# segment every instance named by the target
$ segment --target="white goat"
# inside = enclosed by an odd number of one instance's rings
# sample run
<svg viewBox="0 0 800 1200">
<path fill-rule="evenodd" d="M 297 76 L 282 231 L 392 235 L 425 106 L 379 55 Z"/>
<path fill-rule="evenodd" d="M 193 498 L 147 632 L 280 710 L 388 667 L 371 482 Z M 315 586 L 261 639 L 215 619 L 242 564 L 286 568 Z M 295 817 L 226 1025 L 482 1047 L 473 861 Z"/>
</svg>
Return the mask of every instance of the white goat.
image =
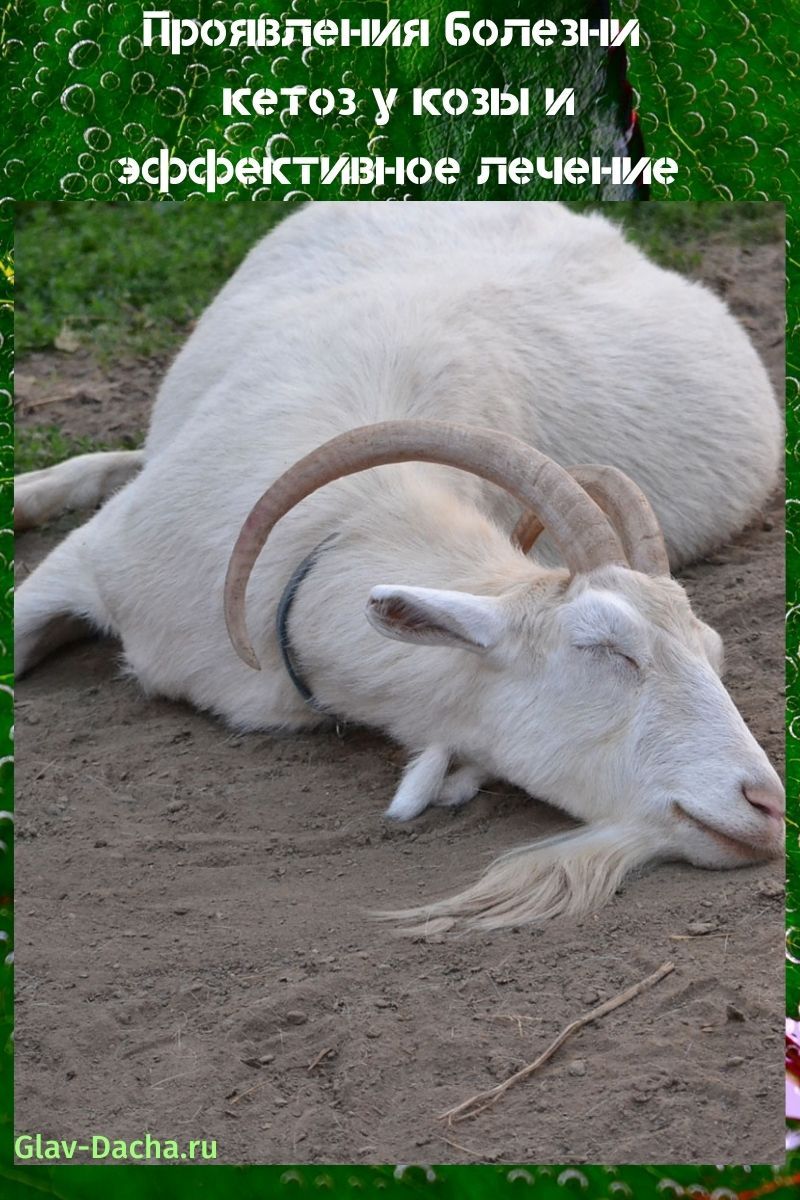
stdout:
<svg viewBox="0 0 800 1200">
<path fill-rule="evenodd" d="M 746 525 L 776 483 L 782 426 L 765 371 L 740 325 L 707 289 L 652 264 L 606 219 L 547 203 L 320 204 L 299 210 L 256 247 L 207 311 L 162 383 L 144 452 L 85 456 L 17 480 L 17 524 L 27 528 L 72 505 L 95 503 L 135 474 L 87 523 L 66 538 L 20 587 L 16 606 L 19 671 L 87 626 L 121 637 L 127 663 L 148 691 L 191 701 L 242 730 L 306 726 L 322 721 L 321 710 L 383 730 L 414 753 L 388 812 L 409 819 L 431 804 L 461 805 L 490 777 L 500 777 L 588 822 L 585 827 L 510 852 L 461 895 L 404 914 L 431 928 L 496 927 L 595 906 L 609 896 L 631 866 L 675 856 L 706 867 L 735 866 L 781 852 L 783 787 L 720 682 L 721 639 L 695 616 L 668 567 L 702 555 Z M 566 567 L 550 567 L 523 554 L 542 527 Z M 609 463 L 626 474 L 584 466 L 567 475 L 556 464 Z M 234 652 L 222 616 L 228 559 L 227 611 Z"/>
</svg>

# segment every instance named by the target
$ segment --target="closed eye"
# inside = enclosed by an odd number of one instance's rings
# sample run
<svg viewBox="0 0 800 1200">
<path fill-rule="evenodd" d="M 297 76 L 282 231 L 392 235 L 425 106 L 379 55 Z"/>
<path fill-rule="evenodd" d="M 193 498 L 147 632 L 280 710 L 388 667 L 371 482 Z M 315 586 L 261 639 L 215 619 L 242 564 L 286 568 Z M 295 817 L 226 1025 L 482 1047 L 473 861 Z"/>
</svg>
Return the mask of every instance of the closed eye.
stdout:
<svg viewBox="0 0 800 1200">
<path fill-rule="evenodd" d="M 624 664 L 637 672 L 641 669 L 638 661 L 618 646 L 612 643 L 598 643 L 579 645 L 578 649 L 588 651 L 598 656 L 602 656 L 619 664 Z"/>
</svg>

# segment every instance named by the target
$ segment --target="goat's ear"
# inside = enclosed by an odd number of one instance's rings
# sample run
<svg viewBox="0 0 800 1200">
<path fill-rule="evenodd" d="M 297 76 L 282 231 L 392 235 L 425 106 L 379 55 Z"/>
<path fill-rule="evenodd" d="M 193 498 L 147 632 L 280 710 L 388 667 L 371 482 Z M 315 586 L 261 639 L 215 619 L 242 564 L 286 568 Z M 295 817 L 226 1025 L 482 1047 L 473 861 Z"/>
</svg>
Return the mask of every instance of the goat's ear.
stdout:
<svg viewBox="0 0 800 1200">
<path fill-rule="evenodd" d="M 712 668 L 718 676 L 723 677 L 725 669 L 725 660 L 724 645 L 721 637 L 715 630 L 703 622 L 698 620 L 700 635 L 707 658 Z"/>
<path fill-rule="evenodd" d="M 506 627 L 506 620 L 498 600 L 468 593 L 416 587 L 381 585 L 372 589 L 366 611 L 367 619 L 383 636 L 410 643 L 463 648 L 482 653 L 497 644 Z"/>
</svg>

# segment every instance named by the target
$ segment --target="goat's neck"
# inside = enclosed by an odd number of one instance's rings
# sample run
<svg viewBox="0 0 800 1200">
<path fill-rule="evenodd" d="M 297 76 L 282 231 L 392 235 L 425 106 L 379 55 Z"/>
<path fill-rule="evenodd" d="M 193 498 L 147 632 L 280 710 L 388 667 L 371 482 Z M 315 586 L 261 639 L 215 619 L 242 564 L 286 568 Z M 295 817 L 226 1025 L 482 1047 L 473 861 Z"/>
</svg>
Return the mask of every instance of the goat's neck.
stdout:
<svg viewBox="0 0 800 1200">
<path fill-rule="evenodd" d="M 480 676 L 485 667 L 480 656 L 467 651 L 406 644 L 385 638 L 368 623 L 364 612 L 371 589 L 377 584 L 398 584 L 458 590 L 496 596 L 516 593 L 536 596 L 544 606 L 563 590 L 565 573 L 540 567 L 514 550 L 508 537 L 475 508 L 438 497 L 433 512 L 429 495 L 410 516 L 407 506 L 401 517 L 387 509 L 371 512 L 371 520 L 348 522 L 337 542 L 321 556 L 297 596 L 290 626 L 292 641 L 316 699 L 340 717 L 381 728 L 410 747 L 419 747 L 431 740 L 431 722 L 463 724 L 465 698 L 480 690 Z"/>
</svg>

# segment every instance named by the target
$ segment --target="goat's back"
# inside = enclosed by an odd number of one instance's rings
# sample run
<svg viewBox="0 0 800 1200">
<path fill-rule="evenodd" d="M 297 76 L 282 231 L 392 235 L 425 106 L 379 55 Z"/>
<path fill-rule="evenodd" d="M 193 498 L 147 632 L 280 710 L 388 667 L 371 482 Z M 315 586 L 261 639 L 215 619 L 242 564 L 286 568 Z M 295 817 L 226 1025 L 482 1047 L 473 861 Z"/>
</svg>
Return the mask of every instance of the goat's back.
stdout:
<svg viewBox="0 0 800 1200">
<path fill-rule="evenodd" d="M 438 204 L 332 203 L 308 205 L 283 222 L 257 245 L 206 312 L 163 383 L 146 448 L 152 456 L 180 435 L 265 486 L 293 459 L 344 429 L 375 421 L 420 416 L 492 425 L 525 438 L 565 465 L 594 460 L 619 466 L 644 487 L 662 523 L 674 563 L 697 557 L 729 537 L 752 517 L 776 482 L 782 426 L 766 373 L 747 336 L 723 304 L 704 287 L 653 264 L 603 216 L 578 214 L 554 203 Z M 474 483 L 455 485 L 472 495 Z"/>
</svg>

